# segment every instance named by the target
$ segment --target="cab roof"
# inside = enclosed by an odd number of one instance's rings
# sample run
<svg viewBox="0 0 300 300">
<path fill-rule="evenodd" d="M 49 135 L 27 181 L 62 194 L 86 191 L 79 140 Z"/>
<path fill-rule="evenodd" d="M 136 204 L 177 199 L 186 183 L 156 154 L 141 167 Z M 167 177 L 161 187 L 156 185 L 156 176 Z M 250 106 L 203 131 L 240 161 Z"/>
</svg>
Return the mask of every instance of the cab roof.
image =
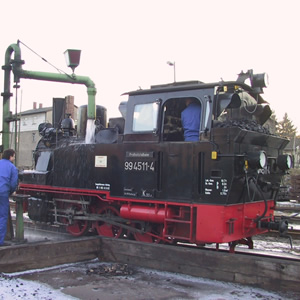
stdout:
<svg viewBox="0 0 300 300">
<path fill-rule="evenodd" d="M 123 95 L 127 95 L 131 96 L 158 93 L 165 93 L 170 92 L 187 90 L 202 89 L 212 88 L 226 86 L 239 86 L 250 93 L 254 93 L 256 94 L 252 88 L 246 84 L 236 81 L 223 81 L 211 83 L 206 83 L 199 81 L 184 81 L 182 82 L 176 82 L 167 84 L 155 85 L 151 86 L 150 89 L 141 89 L 124 93 Z"/>
</svg>

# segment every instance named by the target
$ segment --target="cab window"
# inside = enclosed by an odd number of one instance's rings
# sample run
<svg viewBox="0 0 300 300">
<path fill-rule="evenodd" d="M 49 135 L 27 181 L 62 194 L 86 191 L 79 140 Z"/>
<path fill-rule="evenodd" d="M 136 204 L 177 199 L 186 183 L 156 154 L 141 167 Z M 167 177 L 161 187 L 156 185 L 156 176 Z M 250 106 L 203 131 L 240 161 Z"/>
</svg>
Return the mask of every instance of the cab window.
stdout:
<svg viewBox="0 0 300 300">
<path fill-rule="evenodd" d="M 165 141 L 185 141 L 184 134 L 184 130 L 181 117 L 182 112 L 186 109 L 187 105 L 187 100 L 190 100 L 191 104 L 193 102 L 199 105 L 201 104 L 198 98 L 192 97 L 186 97 L 182 98 L 173 98 L 169 99 L 164 103 L 163 110 L 163 118 L 162 139 Z M 200 127 L 197 131 L 199 132 Z"/>
<path fill-rule="evenodd" d="M 157 121 L 159 109 L 159 106 L 157 102 L 152 103 L 140 104 L 135 105 L 134 109 L 133 120 L 133 126 L 132 130 L 135 132 L 148 131 L 155 131 L 157 128 Z"/>
</svg>

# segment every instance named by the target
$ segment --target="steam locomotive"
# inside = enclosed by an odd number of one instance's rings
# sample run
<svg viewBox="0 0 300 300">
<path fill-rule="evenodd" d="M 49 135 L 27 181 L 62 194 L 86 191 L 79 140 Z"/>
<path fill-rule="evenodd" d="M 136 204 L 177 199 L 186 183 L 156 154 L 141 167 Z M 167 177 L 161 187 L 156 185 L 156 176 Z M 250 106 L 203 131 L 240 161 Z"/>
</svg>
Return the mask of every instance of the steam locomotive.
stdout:
<svg viewBox="0 0 300 300">
<path fill-rule="evenodd" d="M 19 193 L 29 194 L 28 213 L 31 220 L 64 225 L 69 233 L 75 236 L 81 236 L 91 232 L 107 237 L 120 238 L 133 238 L 137 241 L 174 244 L 181 242 L 199 245 L 229 243 L 231 252 L 239 242 L 253 248 L 252 237 L 272 229 L 285 233 L 288 227 L 287 220 L 276 221 L 273 214 L 282 178 L 292 165 L 292 157 L 282 153 L 289 140 L 274 135 L 270 106 L 261 96 L 266 85 L 266 74 L 254 74 L 251 70 L 239 74 L 237 80 L 212 83 L 192 81 L 153 86 L 149 89 L 128 92 L 128 101 L 120 103 L 119 108 L 123 117 L 106 120 L 106 108 L 97 105 L 96 120 L 87 119 L 87 105 L 79 108 L 77 130 L 70 116 L 63 120 L 57 128 L 48 123 L 39 124 L 40 139 L 35 152 L 35 169 L 21 172 Z M 185 98 L 191 98 L 200 104 L 202 109 L 198 142 L 184 142 L 181 113 L 185 107 Z"/>
</svg>

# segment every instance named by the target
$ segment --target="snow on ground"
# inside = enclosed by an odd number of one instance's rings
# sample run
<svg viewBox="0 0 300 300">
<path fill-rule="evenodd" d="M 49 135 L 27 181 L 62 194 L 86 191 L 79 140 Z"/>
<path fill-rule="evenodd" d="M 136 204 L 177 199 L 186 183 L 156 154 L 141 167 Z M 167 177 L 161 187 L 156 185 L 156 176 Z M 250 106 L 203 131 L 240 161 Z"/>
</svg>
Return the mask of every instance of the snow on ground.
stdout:
<svg viewBox="0 0 300 300">
<path fill-rule="evenodd" d="M 58 290 L 54 290 L 54 289 L 46 285 L 17 278 L 9 277 L 11 276 L 6 276 L 2 274 L 0 278 L 0 300 L 14 300 L 18 299 L 35 300 L 52 300 L 57 299 L 66 300 L 77 299 L 75 298 L 64 294 Z"/>
<path fill-rule="evenodd" d="M 151 273 L 152 275 L 156 274 L 156 276 L 160 277 L 160 280 L 166 280 L 173 283 L 180 282 L 178 289 L 184 289 L 184 284 L 191 289 L 192 284 L 201 287 L 199 290 L 192 288 L 191 293 L 192 299 L 215 300 L 239 300 L 241 299 L 246 300 L 255 299 L 270 300 L 283 299 L 280 295 L 260 289 L 236 284 L 228 283 L 212 280 L 185 275 L 177 274 L 166 272 L 147 270 L 143 269 L 145 273 Z"/>
</svg>

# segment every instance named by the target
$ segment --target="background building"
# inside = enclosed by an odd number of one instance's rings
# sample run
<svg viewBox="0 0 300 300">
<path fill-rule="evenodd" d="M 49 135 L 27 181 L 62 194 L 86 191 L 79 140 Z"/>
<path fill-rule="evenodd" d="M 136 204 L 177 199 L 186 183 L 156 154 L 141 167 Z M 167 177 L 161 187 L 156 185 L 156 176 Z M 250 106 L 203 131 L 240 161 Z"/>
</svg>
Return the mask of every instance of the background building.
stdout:
<svg viewBox="0 0 300 300">
<path fill-rule="evenodd" d="M 300 166 L 300 139 L 296 136 L 294 136 L 290 141 L 284 150 L 285 153 L 288 154 L 292 155 L 294 159 L 294 168 L 297 168 L 297 170 Z"/>
</svg>

